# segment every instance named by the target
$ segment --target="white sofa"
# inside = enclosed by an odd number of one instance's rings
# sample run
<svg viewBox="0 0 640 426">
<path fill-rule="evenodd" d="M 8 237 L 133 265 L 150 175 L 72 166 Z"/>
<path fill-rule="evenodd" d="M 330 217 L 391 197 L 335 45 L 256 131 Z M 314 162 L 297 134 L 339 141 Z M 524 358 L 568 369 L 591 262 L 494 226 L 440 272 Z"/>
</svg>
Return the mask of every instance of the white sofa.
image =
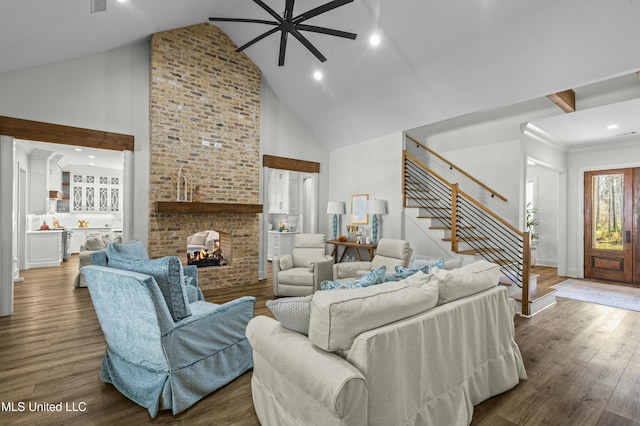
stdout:
<svg viewBox="0 0 640 426">
<path fill-rule="evenodd" d="M 253 348 L 254 365 L 252 391 L 255 410 L 262 425 L 462 425 L 471 423 L 474 405 L 516 386 L 526 375 L 519 349 L 514 339 L 515 302 L 509 298 L 505 288 L 496 286 L 499 275 L 498 266 L 482 261 L 449 271 L 436 269 L 426 274 L 420 272 L 402 281 L 355 289 L 319 291 L 305 298 L 288 298 L 291 302 L 308 300 L 310 314 L 307 335 L 289 329 L 270 317 L 258 316 L 248 323 L 247 336 Z"/>
</svg>

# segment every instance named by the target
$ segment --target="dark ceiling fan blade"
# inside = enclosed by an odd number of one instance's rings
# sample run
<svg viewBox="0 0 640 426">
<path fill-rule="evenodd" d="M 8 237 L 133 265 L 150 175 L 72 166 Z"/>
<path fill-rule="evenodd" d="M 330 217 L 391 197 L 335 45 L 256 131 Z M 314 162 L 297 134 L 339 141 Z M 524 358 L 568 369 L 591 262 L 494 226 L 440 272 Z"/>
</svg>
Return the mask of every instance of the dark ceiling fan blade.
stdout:
<svg viewBox="0 0 640 426">
<path fill-rule="evenodd" d="M 335 0 L 310 10 L 298 16 L 291 21 L 296 24 L 324 13 L 354 1 L 355 0 Z"/>
<path fill-rule="evenodd" d="M 279 59 L 278 64 L 279 66 L 283 66 L 285 62 L 286 46 L 287 45 L 288 33 L 287 31 L 282 31 L 281 36 L 280 46 L 279 53 Z"/>
<path fill-rule="evenodd" d="M 211 17 L 210 16 L 209 21 L 232 22 L 253 23 L 257 23 L 271 25 L 279 25 L 279 23 L 278 22 L 262 20 L 253 19 L 235 18 L 221 18 Z"/>
<path fill-rule="evenodd" d="M 295 28 L 290 33 L 297 39 L 310 51 L 322 62 L 324 62 L 327 60 L 321 52 L 303 35 Z"/>
<path fill-rule="evenodd" d="M 271 8 L 263 2 L 260 0 L 253 0 L 253 1 L 266 11 L 280 23 L 283 21 L 283 18 L 278 14 Z"/>
<path fill-rule="evenodd" d="M 346 38 L 351 39 L 356 39 L 357 34 L 328 28 L 308 25 L 304 24 L 298 24 L 296 26 L 298 30 L 308 31 L 318 33 L 330 35 L 338 37 Z"/>
<path fill-rule="evenodd" d="M 240 52 L 261 40 L 270 35 L 276 33 L 274 32 L 280 31 L 279 30 L 278 26 L 262 34 L 236 49 L 237 52 Z"/>
<path fill-rule="evenodd" d="M 285 10 L 283 15 L 283 19 L 286 21 L 290 21 L 293 17 L 294 0 L 286 0 Z"/>
</svg>

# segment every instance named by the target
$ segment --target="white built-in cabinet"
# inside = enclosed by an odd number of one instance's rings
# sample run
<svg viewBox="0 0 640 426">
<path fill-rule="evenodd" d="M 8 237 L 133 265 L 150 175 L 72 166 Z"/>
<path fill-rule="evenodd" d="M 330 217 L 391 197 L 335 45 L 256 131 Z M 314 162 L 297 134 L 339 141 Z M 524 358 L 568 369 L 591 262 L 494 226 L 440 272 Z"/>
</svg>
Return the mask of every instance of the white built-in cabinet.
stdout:
<svg viewBox="0 0 640 426">
<path fill-rule="evenodd" d="M 97 213 L 107 213 L 120 211 L 121 205 L 121 196 L 122 192 L 121 187 L 122 179 L 120 170 L 110 169 L 89 168 L 87 169 L 69 169 L 70 203 L 70 211 L 86 213 L 90 212 Z"/>
<path fill-rule="evenodd" d="M 45 214 L 48 210 L 48 178 L 49 174 L 48 170 L 49 162 L 49 157 L 54 153 L 51 151 L 35 149 L 29 154 L 28 197 L 28 213 L 33 214 Z"/>
<path fill-rule="evenodd" d="M 271 261 L 276 257 L 281 256 L 288 254 L 291 254 L 294 246 L 294 240 L 297 233 L 289 232 L 268 231 L 268 242 L 267 259 Z"/>
<path fill-rule="evenodd" d="M 298 199 L 299 177 L 297 172 L 275 169 L 271 169 L 269 173 L 269 183 L 267 200 L 268 206 L 268 213 L 273 214 L 285 214 L 294 215 L 298 214 Z"/>
</svg>

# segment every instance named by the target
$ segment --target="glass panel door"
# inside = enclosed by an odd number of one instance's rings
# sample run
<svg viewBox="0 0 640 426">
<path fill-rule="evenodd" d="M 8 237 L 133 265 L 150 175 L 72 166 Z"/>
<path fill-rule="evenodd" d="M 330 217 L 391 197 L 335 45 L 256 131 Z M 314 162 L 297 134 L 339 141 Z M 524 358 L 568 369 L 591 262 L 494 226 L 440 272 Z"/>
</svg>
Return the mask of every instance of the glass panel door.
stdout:
<svg viewBox="0 0 640 426">
<path fill-rule="evenodd" d="M 590 278 L 631 283 L 633 279 L 633 244 L 632 240 L 633 228 L 633 169 L 618 169 L 612 170 L 586 172 L 584 182 L 585 198 L 585 227 L 584 274 L 586 278 Z"/>
</svg>

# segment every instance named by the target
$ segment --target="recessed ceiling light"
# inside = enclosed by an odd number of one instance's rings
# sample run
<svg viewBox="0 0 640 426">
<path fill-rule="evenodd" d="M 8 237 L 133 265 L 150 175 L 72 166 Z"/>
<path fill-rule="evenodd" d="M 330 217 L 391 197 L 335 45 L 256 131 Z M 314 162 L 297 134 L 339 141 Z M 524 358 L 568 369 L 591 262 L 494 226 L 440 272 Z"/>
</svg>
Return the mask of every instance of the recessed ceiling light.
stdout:
<svg viewBox="0 0 640 426">
<path fill-rule="evenodd" d="M 95 163 L 88 163 L 88 166 L 95 166 Z"/>
<path fill-rule="evenodd" d="M 323 74 L 319 71 L 315 71 L 313 75 L 314 79 L 320 81 L 318 80 L 322 80 L 323 76 Z"/>
<path fill-rule="evenodd" d="M 80 148 L 74 148 L 75 151 L 80 152 L 83 150 Z"/>
<path fill-rule="evenodd" d="M 93 159 L 96 157 L 93 155 L 89 155 L 88 158 Z"/>
<path fill-rule="evenodd" d="M 606 129 L 609 130 L 617 129 L 619 126 L 616 124 L 611 124 L 607 126 Z"/>
<path fill-rule="evenodd" d="M 381 40 L 380 36 L 377 34 L 373 34 L 369 39 L 370 44 L 373 46 L 377 46 L 380 44 Z"/>
</svg>

